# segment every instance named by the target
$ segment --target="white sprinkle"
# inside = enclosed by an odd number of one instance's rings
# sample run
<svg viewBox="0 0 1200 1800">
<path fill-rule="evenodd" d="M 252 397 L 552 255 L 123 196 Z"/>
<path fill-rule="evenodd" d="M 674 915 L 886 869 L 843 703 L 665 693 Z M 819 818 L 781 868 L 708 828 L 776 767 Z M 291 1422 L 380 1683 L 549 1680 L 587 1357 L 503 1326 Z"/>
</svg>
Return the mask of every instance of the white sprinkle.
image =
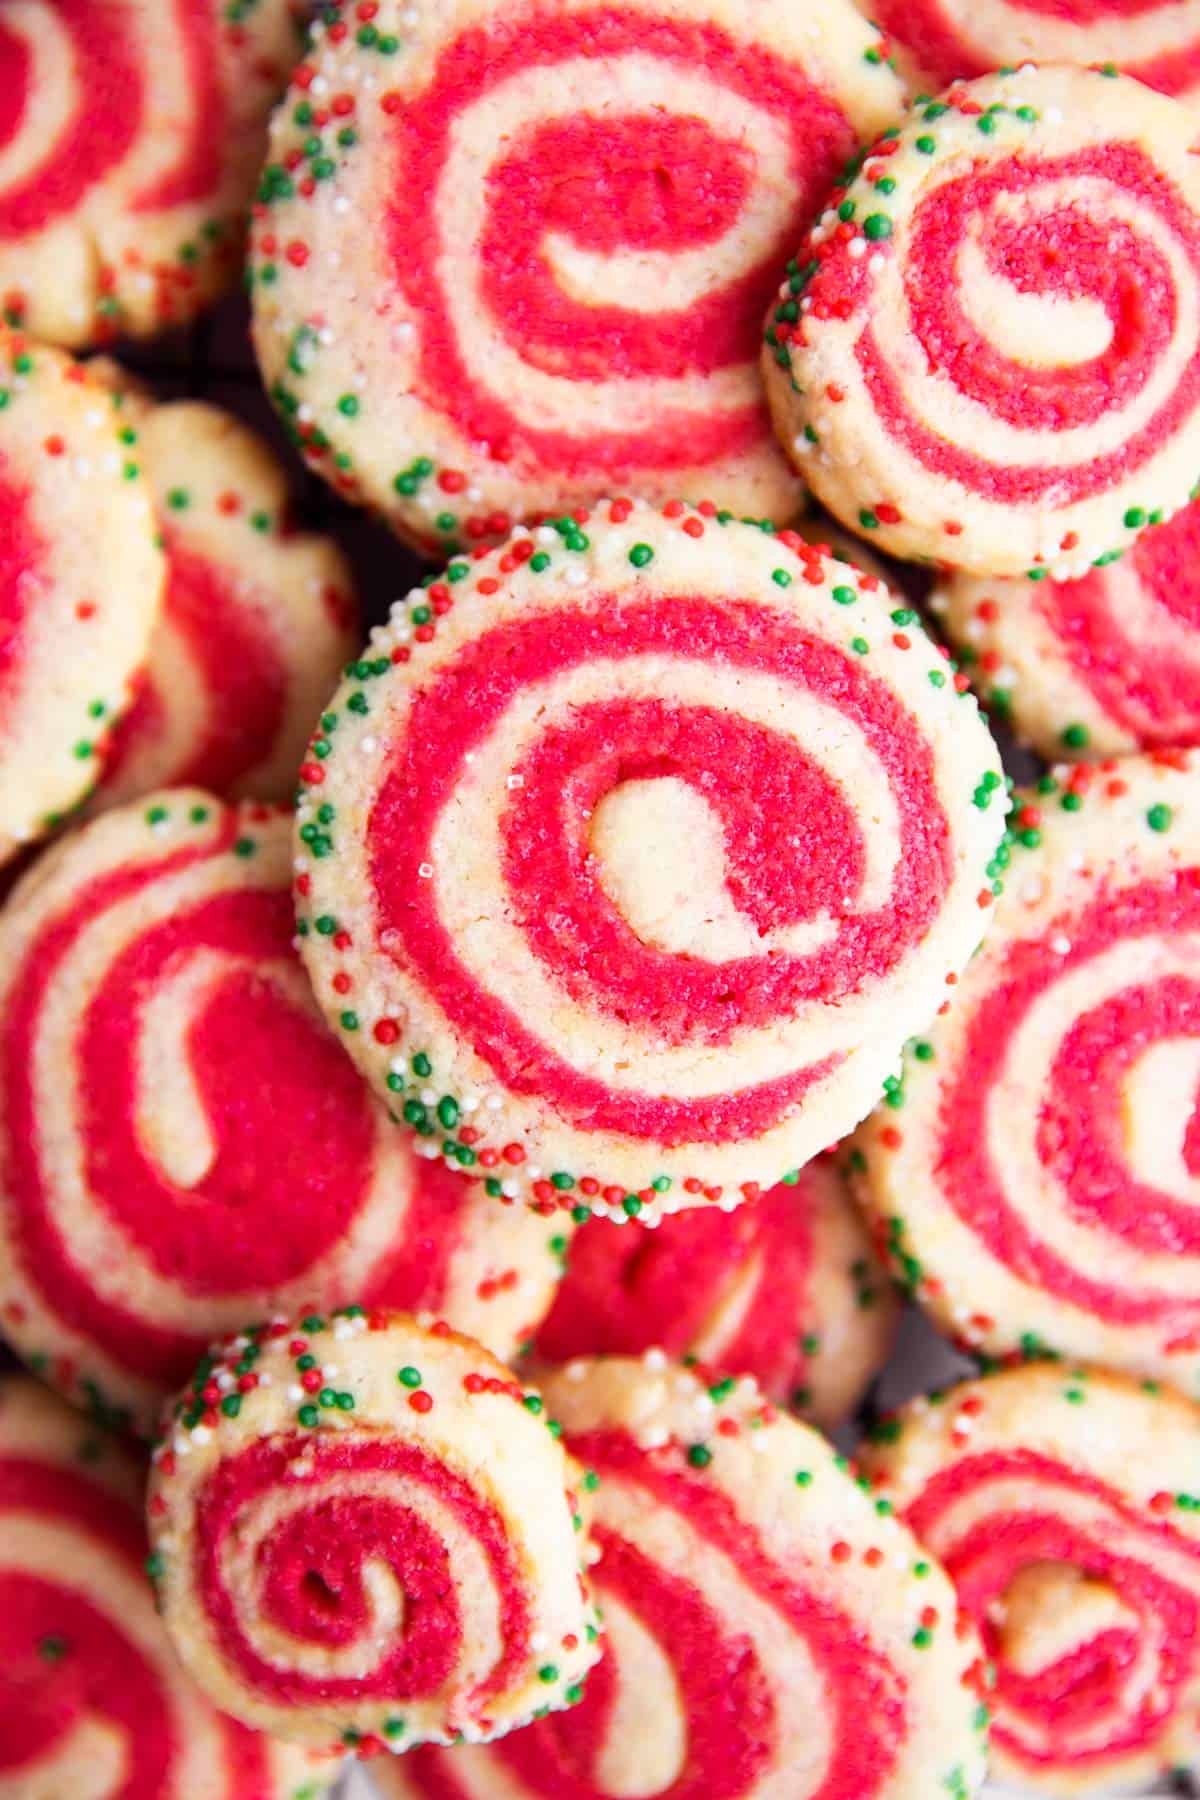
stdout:
<svg viewBox="0 0 1200 1800">
<path fill-rule="evenodd" d="M 509 1179 L 501 1182 L 501 1192 L 504 1197 L 512 1199 L 516 1198 L 519 1191 L 518 1183 L 511 1179 Z"/>
<path fill-rule="evenodd" d="M 859 260 L 867 253 L 867 239 L 857 236 L 850 240 L 847 246 L 847 252 L 852 259 Z"/>
<path fill-rule="evenodd" d="M 425 879 L 432 879 L 434 872 L 433 864 L 423 863 L 419 865 L 418 873 L 420 878 Z"/>
<path fill-rule="evenodd" d="M 506 779 L 506 786 L 510 791 L 524 788 L 524 779 L 522 775 L 516 774 L 510 774 Z"/>
<path fill-rule="evenodd" d="M 1050 940 L 1050 947 L 1053 952 L 1061 956 L 1065 956 L 1069 954 L 1072 948 L 1071 940 L 1063 934 L 1058 934 Z"/>
<path fill-rule="evenodd" d="M 645 1351 L 642 1358 L 644 1366 L 652 1372 L 660 1372 L 666 1368 L 668 1360 L 664 1351 L 660 1348 L 652 1348 Z"/>
<path fill-rule="evenodd" d="M 192 1440 L 195 1445 L 202 1447 L 211 1440 L 212 1432 L 207 1426 L 197 1425 L 192 1432 Z"/>
</svg>

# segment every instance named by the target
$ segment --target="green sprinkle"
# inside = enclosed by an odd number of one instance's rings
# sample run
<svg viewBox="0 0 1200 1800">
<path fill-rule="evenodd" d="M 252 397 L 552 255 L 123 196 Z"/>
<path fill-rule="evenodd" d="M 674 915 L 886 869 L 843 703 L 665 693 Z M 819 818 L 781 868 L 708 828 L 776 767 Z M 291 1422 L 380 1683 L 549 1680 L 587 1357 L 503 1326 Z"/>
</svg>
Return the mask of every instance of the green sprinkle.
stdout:
<svg viewBox="0 0 1200 1800">
<path fill-rule="evenodd" d="M 1161 833 L 1167 831 L 1171 824 L 1173 815 L 1170 807 L 1162 803 L 1157 803 L 1148 810 L 1146 815 L 1147 823 L 1153 831 Z"/>
<path fill-rule="evenodd" d="M 865 236 L 869 241 L 878 241 L 888 238 L 892 233 L 893 227 L 891 219 L 886 215 L 879 213 L 869 215 L 864 221 L 862 229 Z"/>
<path fill-rule="evenodd" d="M 422 1374 L 415 1366 L 406 1365 L 398 1371 L 398 1381 L 408 1388 L 413 1389 L 419 1388 L 422 1384 Z"/>
<path fill-rule="evenodd" d="M 559 1678 L 559 1670 L 556 1665 L 548 1664 L 538 1669 L 538 1679 L 544 1683 L 549 1684 L 556 1682 Z"/>
<path fill-rule="evenodd" d="M 791 573 L 781 568 L 773 570 L 772 578 L 775 583 L 782 588 L 786 588 L 790 586 L 792 581 Z"/>
<path fill-rule="evenodd" d="M 644 567 L 652 561 L 654 554 L 653 547 L 644 543 L 638 543 L 633 546 L 629 553 L 629 560 L 632 565 L 638 568 Z"/>
<path fill-rule="evenodd" d="M 687 1452 L 687 1461 L 693 1467 L 699 1469 L 705 1468 L 712 1462 L 712 1452 L 703 1443 L 690 1446 Z"/>
<path fill-rule="evenodd" d="M 856 592 L 853 588 L 845 586 L 837 586 L 832 591 L 832 598 L 838 605 L 847 606 L 855 603 L 858 597 Z"/>
</svg>

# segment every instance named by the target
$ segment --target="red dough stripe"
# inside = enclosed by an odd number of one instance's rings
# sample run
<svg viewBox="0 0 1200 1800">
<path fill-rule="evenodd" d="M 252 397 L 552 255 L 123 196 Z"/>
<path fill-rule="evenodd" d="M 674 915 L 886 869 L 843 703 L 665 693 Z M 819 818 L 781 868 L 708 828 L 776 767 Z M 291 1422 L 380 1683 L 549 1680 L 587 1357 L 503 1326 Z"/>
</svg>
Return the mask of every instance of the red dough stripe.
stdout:
<svg viewBox="0 0 1200 1800">
<path fill-rule="evenodd" d="M 1187 38 L 1188 24 L 1184 24 L 1185 41 L 1139 62 L 1125 56 L 1125 26 L 1179 10 L 1168 0 L 974 0 L 965 30 L 938 0 L 875 0 L 873 12 L 883 30 L 908 46 L 922 70 L 940 84 L 986 74 L 1004 58 L 987 51 L 999 47 L 999 34 L 1006 23 L 1008 33 L 1021 32 L 1034 60 L 1047 60 L 1037 49 L 1037 36 L 1042 19 L 1053 25 L 1070 24 L 1093 31 L 1094 59 L 1081 56 L 1077 60 L 1117 61 L 1125 72 L 1166 94 L 1183 94 L 1200 83 L 1200 34 Z"/>
<path fill-rule="evenodd" d="M 86 194 L 127 156 L 143 124 L 145 98 L 130 14 L 122 9 L 98 9 L 94 0 L 61 0 L 55 9 L 56 20 L 71 38 L 74 54 L 72 76 L 80 103 L 42 159 L 22 182 L 0 195 L 0 241 L 31 235 L 73 211 Z M 12 28 L 0 28 L 0 92 L 8 88 L 11 73 L 15 87 L 29 98 L 23 76 L 28 70 L 28 55 Z M 7 135 L 11 141 L 20 129 L 20 120 L 10 116 Z"/>
<path fill-rule="evenodd" d="M 173 167 L 163 173 L 135 202 L 135 211 L 148 212 L 206 201 L 219 187 L 229 111 L 226 85 L 220 77 L 219 10 L 211 0 L 171 0 L 182 42 L 191 110 L 186 140 Z"/>
<path fill-rule="evenodd" d="M 217 793 L 228 792 L 244 773 L 267 761 L 284 723 L 289 675 L 278 648 L 264 631 L 251 623 L 236 593 L 230 591 L 230 573 L 175 541 L 170 546 L 170 578 L 166 596 L 166 613 L 170 626 L 183 637 L 202 678 L 209 704 L 207 727 L 185 767 L 171 771 L 175 784 L 201 786 Z M 152 735 L 164 704 L 151 682 L 115 728 L 106 765 L 106 776 L 117 776 L 146 733 Z"/>
</svg>

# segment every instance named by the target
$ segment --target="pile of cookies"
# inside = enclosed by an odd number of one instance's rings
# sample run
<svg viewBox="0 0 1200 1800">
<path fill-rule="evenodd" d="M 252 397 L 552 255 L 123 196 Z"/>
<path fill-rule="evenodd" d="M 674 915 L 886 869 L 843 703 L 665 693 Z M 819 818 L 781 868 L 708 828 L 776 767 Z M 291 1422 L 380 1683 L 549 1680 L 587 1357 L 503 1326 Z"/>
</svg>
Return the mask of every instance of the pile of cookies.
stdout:
<svg viewBox="0 0 1200 1800">
<path fill-rule="evenodd" d="M 320 1800 L 354 1757 L 392 1800 L 970 1800 L 989 1773 L 1038 1794 L 1185 1791 L 1200 1768 L 1200 243 L 1200 23 L 1168 0 L 886 0 L 879 22 L 829 0 L 0 0 L 0 1331 L 28 1372 L 0 1379 L 0 1794 L 7 1800 Z M 239 418 L 150 388 L 119 359 L 130 343 L 194 321 L 244 273 L 262 382 L 303 462 L 394 533 L 379 554 L 405 595 L 364 621 L 345 545 L 294 521 L 288 469 Z M 906 1295 L 975 1366 L 969 1379 L 886 1414 L 870 1403 Z"/>
</svg>

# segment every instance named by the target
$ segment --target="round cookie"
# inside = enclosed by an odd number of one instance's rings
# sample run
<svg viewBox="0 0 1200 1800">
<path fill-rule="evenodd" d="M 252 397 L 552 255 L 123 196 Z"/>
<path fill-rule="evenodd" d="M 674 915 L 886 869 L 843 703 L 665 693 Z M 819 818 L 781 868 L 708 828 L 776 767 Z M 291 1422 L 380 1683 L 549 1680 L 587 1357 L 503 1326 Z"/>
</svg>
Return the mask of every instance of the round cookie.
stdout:
<svg viewBox="0 0 1200 1800">
<path fill-rule="evenodd" d="M 160 612 L 165 571 L 148 486 L 140 472 L 135 431 L 122 443 L 109 400 L 79 363 L 0 327 L 0 716 L 0 865 L 83 799 L 99 777 L 106 738 L 129 700 Z"/>
<path fill-rule="evenodd" d="M 932 595 L 931 607 L 959 648 L 959 658 L 981 696 L 1045 757 L 1079 758 L 1200 742 L 1200 500 L 1191 502 L 1171 520 L 1144 533 L 1122 559 L 1073 582 L 990 581 L 960 575 L 942 584 Z"/>
<path fill-rule="evenodd" d="M 264 154 L 268 116 L 302 43 L 304 8 L 288 0 L 6 0 L 0 24 L 0 88 L 6 99 L 0 118 L 0 301 L 11 321 L 50 341 L 78 348 L 189 321 L 235 279 L 241 256 L 244 219 Z"/>
<path fill-rule="evenodd" d="M 604 1654 L 578 1710 L 535 1725 L 493 1747 L 418 1751 L 385 1772 L 382 1785 L 389 1800 L 656 1800 L 827 1800 L 920 1800 L 977 1793 L 984 1762 L 983 1668 L 973 1630 L 960 1630 L 953 1589 L 901 1524 L 856 1485 L 831 1447 L 805 1426 L 775 1417 L 748 1380 L 712 1388 L 660 1358 L 571 1364 L 545 1391 L 570 1446 L 596 1473 L 594 1581 L 604 1620 Z"/>
<path fill-rule="evenodd" d="M 286 474 L 266 445 L 234 417 L 199 401 L 155 406 L 114 369 L 119 418 L 137 431 L 163 534 L 169 570 L 164 612 L 151 643 L 148 666 L 136 700 L 111 736 L 96 804 L 109 805 L 140 798 L 159 786 L 192 784 L 226 797 L 285 802 L 294 794 L 297 766 L 322 703 L 361 641 L 350 568 L 332 539 L 290 530 Z"/>
<path fill-rule="evenodd" d="M 1200 1771 L 1200 1654 L 1200 1500 L 1194 1492 L 1200 1459 L 1200 1410 L 1169 1391 L 1088 1369 L 1044 1364 L 1009 1371 L 915 1403 L 882 1424 L 864 1462 L 880 1496 L 891 1502 L 952 1576 L 961 1606 L 980 1631 L 995 1678 L 988 1695 L 994 1774 L 1028 1792 L 1061 1795 L 1166 1792 L 1156 1781 Z"/>
<path fill-rule="evenodd" d="M 764 1195 L 729 1212 L 723 1205 L 665 1220 L 651 1233 L 635 1221 L 592 1220 L 573 1237 L 567 1253 L 567 1272 L 531 1351 L 541 1363 L 562 1363 L 580 1356 L 639 1353 L 658 1346 L 673 1357 L 696 1358 L 710 1369 L 753 1376 L 768 1399 L 794 1409 L 829 1429 L 849 1416 L 888 1355 L 896 1322 L 896 1301 L 861 1221 L 829 1159 L 818 1159 Z"/>
<path fill-rule="evenodd" d="M 313 466 L 420 546 L 447 555 L 470 540 L 504 534 L 512 518 L 559 512 L 629 486 L 651 498 L 713 490 L 734 510 L 785 521 L 799 509 L 803 490 L 774 443 L 755 365 L 760 320 L 782 262 L 848 157 L 899 112 L 905 91 L 851 0 L 798 0 L 789 8 L 746 7 L 735 0 L 643 0 L 617 9 L 600 0 L 455 0 L 414 12 L 403 0 L 381 0 L 364 26 L 352 6 L 330 8 L 274 122 L 252 249 L 256 342 L 267 385 Z"/>
<path fill-rule="evenodd" d="M 1116 66 L 1149 86 L 1192 104 L 1200 97 L 1200 21 L 1194 6 L 1174 0 L 1136 0 L 1132 6 L 1120 0 L 872 0 L 872 16 L 898 47 L 903 46 L 920 66 L 929 90 L 1026 62 Z"/>
<path fill-rule="evenodd" d="M 855 178 L 834 190 L 768 312 L 764 364 L 776 429 L 813 490 L 832 512 L 895 554 L 986 575 L 1079 576 L 1185 505 L 1196 480 L 1200 409 L 1200 169 L 1191 153 L 1196 124 L 1189 110 L 1129 79 L 1065 66 L 993 75 L 924 102 L 872 147 Z"/>
<path fill-rule="evenodd" d="M 54 846 L 14 890 L 0 916 L 0 1326 L 21 1355 L 79 1405 L 149 1433 L 164 1398 L 181 1384 L 210 1339 L 275 1310 L 358 1302 L 440 1312 L 508 1358 L 542 1317 L 554 1293 L 563 1241 L 558 1223 L 502 1208 L 391 1123 L 319 1016 L 292 945 L 289 818 L 260 806 L 226 808 L 199 790 L 174 790 L 106 815 Z"/>
<path fill-rule="evenodd" d="M 586 1477 L 565 1453 L 536 1393 L 527 1392 L 481 1346 L 439 1323 L 425 1330 L 404 1314 L 365 1316 L 357 1306 L 326 1320 L 316 1315 L 246 1331 L 205 1357 L 154 1455 L 149 1513 L 160 1608 L 181 1659 L 215 1700 L 232 1715 L 314 1747 L 337 1743 L 367 1754 L 429 1742 L 486 1741 L 546 1711 L 577 1704 L 583 1679 L 598 1657 L 596 1625 L 582 1565 L 588 1545 L 577 1492 Z"/>
<path fill-rule="evenodd" d="M 790 532 L 777 535 L 674 501 L 661 512 L 623 498 L 514 538 L 401 601 L 329 706 L 302 770 L 296 887 L 301 945 L 321 1004 L 368 1077 L 417 1133 L 504 1198 L 644 1218 L 722 1197 L 750 1199 L 839 1138 L 872 1105 L 905 1037 L 925 1023 L 980 940 L 993 896 L 988 875 L 1008 804 L 996 752 L 971 697 L 959 695 L 911 609 Z"/>
<path fill-rule="evenodd" d="M 1197 1179 L 1196 929 L 1200 914 L 1200 766 L 1194 752 L 1165 753 L 1057 771 L 1015 808 L 1006 884 L 988 939 L 957 985 L 948 1011 L 907 1054 L 902 1075 L 858 1135 L 850 1160 L 856 1183 L 901 1278 L 955 1337 L 992 1355 L 1041 1347 L 1193 1386 L 1200 1377 L 1200 1245 L 1195 1218 Z"/>
<path fill-rule="evenodd" d="M 326 1793 L 337 1767 L 308 1751 L 268 1739 L 215 1711 L 178 1663 L 157 1615 L 145 1565 L 148 1547 L 143 1516 L 144 1471 L 126 1449 L 29 1380 L 8 1375 L 0 1384 L 0 1789 L 14 1800 L 315 1800 Z"/>
</svg>

